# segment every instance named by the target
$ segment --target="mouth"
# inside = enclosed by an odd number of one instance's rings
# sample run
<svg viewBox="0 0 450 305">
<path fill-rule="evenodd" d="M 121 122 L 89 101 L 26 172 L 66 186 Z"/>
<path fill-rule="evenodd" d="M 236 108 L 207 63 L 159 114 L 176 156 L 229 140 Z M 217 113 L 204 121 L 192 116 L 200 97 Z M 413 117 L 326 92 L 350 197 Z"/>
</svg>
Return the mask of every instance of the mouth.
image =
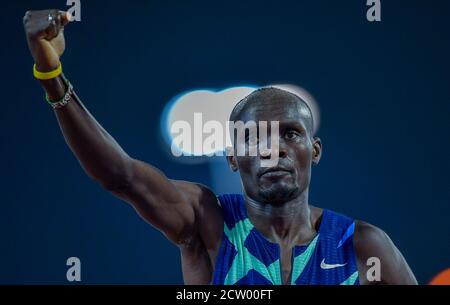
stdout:
<svg viewBox="0 0 450 305">
<path fill-rule="evenodd" d="M 278 166 L 274 167 L 272 167 L 267 169 L 260 172 L 258 176 L 260 177 L 265 176 L 280 176 L 288 174 L 290 174 L 292 171 L 286 168 Z"/>
</svg>

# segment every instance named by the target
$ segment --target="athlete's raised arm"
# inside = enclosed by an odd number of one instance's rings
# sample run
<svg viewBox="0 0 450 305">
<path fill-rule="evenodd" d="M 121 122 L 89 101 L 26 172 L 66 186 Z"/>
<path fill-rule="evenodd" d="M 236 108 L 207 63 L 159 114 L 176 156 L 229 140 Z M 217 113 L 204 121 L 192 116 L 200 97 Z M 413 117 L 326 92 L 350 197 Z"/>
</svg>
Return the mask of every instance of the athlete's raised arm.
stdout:
<svg viewBox="0 0 450 305">
<path fill-rule="evenodd" d="M 159 170 L 145 163 L 130 157 L 93 117 L 75 94 L 70 90 L 64 76 L 60 76 L 46 80 L 40 79 L 41 83 L 48 95 L 50 101 L 59 101 L 65 97 L 69 102 L 54 110 L 65 140 L 88 175 L 114 194 L 131 203 L 142 217 L 161 231 L 174 243 L 182 245 L 190 242 L 201 234 L 208 235 L 212 230 L 201 223 L 202 213 L 207 213 L 210 218 L 221 217 L 215 195 L 205 187 L 192 183 L 170 180 Z M 60 57 L 65 50 L 64 28 L 70 21 L 69 14 L 56 10 L 43 10 L 39 11 L 28 11 L 24 18 L 24 24 L 28 45 L 35 62 L 37 71 L 43 73 L 53 71 L 60 66 Z"/>
</svg>

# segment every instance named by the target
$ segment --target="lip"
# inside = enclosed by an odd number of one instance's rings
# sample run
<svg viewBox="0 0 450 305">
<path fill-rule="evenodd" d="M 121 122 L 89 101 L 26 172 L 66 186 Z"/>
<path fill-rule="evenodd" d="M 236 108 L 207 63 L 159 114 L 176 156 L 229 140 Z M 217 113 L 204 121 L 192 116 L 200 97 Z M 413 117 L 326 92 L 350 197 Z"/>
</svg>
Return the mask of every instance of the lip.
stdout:
<svg viewBox="0 0 450 305">
<path fill-rule="evenodd" d="M 264 175 L 269 173 L 273 173 L 274 175 L 278 174 L 291 173 L 291 170 L 288 169 L 283 167 L 277 166 L 276 167 L 272 167 L 265 170 L 260 173 L 259 176 L 260 177 Z"/>
</svg>

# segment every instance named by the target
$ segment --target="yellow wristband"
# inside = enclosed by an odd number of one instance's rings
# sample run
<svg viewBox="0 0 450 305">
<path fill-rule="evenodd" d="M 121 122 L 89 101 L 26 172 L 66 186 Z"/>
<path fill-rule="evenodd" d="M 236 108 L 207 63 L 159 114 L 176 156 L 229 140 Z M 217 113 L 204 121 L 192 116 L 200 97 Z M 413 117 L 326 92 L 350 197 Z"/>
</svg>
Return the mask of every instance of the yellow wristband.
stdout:
<svg viewBox="0 0 450 305">
<path fill-rule="evenodd" d="M 36 69 L 36 64 L 33 65 L 33 73 L 35 78 L 43 80 L 46 80 L 54 78 L 58 76 L 62 73 L 62 64 L 60 63 L 58 67 L 55 70 L 47 72 L 41 72 Z"/>
</svg>

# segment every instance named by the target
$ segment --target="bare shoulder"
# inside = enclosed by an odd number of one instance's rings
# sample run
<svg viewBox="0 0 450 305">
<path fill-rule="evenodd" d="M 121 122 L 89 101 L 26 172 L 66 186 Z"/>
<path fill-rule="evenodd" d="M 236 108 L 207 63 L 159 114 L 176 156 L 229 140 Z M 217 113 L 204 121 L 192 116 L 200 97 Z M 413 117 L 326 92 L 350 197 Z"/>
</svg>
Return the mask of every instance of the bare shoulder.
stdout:
<svg viewBox="0 0 450 305">
<path fill-rule="evenodd" d="M 215 249 L 220 242 L 223 230 L 223 214 L 216 195 L 210 188 L 202 184 L 179 180 L 173 181 L 173 182 L 178 188 L 182 192 L 187 196 L 194 207 L 198 237 L 200 238 L 207 249 Z"/>
<path fill-rule="evenodd" d="M 377 251 L 382 250 L 387 247 L 388 248 L 392 246 L 392 242 L 387 234 L 381 229 L 373 225 L 363 221 L 358 220 L 355 223 L 354 244 L 356 249 L 361 253 Z"/>
<path fill-rule="evenodd" d="M 363 221 L 355 221 L 354 243 L 358 264 L 358 268 L 360 275 L 360 282 L 363 284 L 417 284 L 415 277 L 402 254 L 387 234 L 381 229 L 373 225 Z M 366 273 L 371 270 L 375 272 L 377 271 L 370 268 L 378 264 L 380 265 L 380 275 L 379 280 L 371 281 Z"/>
<path fill-rule="evenodd" d="M 180 191 L 186 196 L 191 203 L 195 205 L 196 208 L 215 207 L 215 206 L 219 207 L 217 197 L 211 189 L 203 184 L 181 180 L 172 180 L 172 182 L 177 188 Z"/>
</svg>

